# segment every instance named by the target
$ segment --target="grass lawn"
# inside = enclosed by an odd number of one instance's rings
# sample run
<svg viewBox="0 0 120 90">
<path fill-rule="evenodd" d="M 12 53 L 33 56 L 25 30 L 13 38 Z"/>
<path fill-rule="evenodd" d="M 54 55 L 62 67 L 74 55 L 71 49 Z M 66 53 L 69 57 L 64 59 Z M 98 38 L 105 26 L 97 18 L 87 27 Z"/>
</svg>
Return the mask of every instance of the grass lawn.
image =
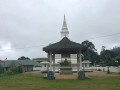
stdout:
<svg viewBox="0 0 120 90">
<path fill-rule="evenodd" d="M 8 76 L 4 76 L 0 77 L 0 90 L 120 90 L 120 75 L 114 76 L 110 75 L 112 76 L 90 76 L 90 79 L 82 80 L 51 80 L 43 79 L 43 76 L 38 74 L 32 75 L 34 74 L 18 74 L 16 75 Z"/>
</svg>

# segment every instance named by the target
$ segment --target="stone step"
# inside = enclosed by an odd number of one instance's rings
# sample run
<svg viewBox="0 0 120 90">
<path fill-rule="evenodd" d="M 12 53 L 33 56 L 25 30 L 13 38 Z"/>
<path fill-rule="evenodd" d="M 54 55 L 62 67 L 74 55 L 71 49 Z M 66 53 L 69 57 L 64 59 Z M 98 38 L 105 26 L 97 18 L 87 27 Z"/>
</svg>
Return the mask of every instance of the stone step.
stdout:
<svg viewBox="0 0 120 90">
<path fill-rule="evenodd" d="M 61 71 L 60 69 L 60 74 L 72 74 L 72 70 L 70 70 L 62 69 Z"/>
<path fill-rule="evenodd" d="M 78 79 L 78 75 L 55 75 L 55 79 Z"/>
<path fill-rule="evenodd" d="M 72 72 L 60 72 L 60 74 L 71 75 L 72 75 Z"/>
</svg>

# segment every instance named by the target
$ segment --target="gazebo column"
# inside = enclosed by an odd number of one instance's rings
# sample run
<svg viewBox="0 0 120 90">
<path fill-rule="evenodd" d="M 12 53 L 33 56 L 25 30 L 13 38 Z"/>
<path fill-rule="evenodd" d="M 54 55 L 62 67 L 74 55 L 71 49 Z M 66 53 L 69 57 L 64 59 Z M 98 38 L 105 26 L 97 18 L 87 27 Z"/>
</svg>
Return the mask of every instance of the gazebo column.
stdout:
<svg viewBox="0 0 120 90">
<path fill-rule="evenodd" d="M 49 54 L 50 64 L 50 70 L 48 71 L 52 71 L 52 52 L 50 50 Z"/>
<path fill-rule="evenodd" d="M 48 71 L 50 71 L 50 67 L 49 69 L 50 65 L 50 53 L 48 53 L 48 60 L 49 62 L 48 67 Z"/>
<path fill-rule="evenodd" d="M 80 64 L 80 71 L 82 71 L 82 55 L 80 50 L 79 54 L 79 58 Z"/>
<path fill-rule="evenodd" d="M 79 60 L 80 70 L 78 73 L 78 77 L 79 81 L 80 79 L 84 80 L 85 78 L 85 74 L 83 70 L 82 69 L 82 55 L 80 50 L 78 53 Z"/>
<path fill-rule="evenodd" d="M 52 80 L 54 79 L 54 73 L 52 71 L 52 52 L 50 52 L 52 51 L 48 52 L 48 58 L 50 62 L 49 64 L 50 64 L 49 72 L 47 74 L 47 79 Z"/>
<path fill-rule="evenodd" d="M 80 66 L 79 61 L 79 56 L 77 52 L 77 72 L 79 72 L 79 64 Z"/>
<path fill-rule="evenodd" d="M 53 71 L 55 75 L 55 53 L 53 53 Z"/>
</svg>

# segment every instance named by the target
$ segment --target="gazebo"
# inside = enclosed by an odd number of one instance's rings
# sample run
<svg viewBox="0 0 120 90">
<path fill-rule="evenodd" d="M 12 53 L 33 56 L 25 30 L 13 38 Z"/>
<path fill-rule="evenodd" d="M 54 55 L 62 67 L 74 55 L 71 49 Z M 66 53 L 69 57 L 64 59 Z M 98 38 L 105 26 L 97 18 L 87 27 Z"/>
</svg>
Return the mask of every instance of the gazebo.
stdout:
<svg viewBox="0 0 120 90">
<path fill-rule="evenodd" d="M 43 48 L 43 52 L 44 50 L 47 54 L 48 52 L 48 59 L 50 63 L 50 65 L 49 70 L 47 74 L 47 78 L 51 80 L 54 79 L 55 71 L 55 54 L 63 54 L 61 55 L 68 54 L 77 54 L 77 63 L 76 68 L 77 66 L 78 79 L 85 79 L 85 74 L 83 70 L 82 69 L 82 54 L 86 49 L 87 48 L 78 43 L 72 41 L 67 37 L 63 37 L 59 42 L 52 44 L 49 45 Z"/>
</svg>

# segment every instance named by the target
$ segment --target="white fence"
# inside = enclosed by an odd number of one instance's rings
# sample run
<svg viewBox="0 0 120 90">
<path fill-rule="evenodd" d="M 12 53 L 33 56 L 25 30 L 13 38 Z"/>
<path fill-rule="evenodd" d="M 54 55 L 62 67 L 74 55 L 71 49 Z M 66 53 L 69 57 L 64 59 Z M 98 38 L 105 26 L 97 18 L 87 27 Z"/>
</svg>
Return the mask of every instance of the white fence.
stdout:
<svg viewBox="0 0 120 90">
<path fill-rule="evenodd" d="M 120 66 L 116 67 L 114 66 L 110 66 L 109 69 L 110 72 L 120 73 Z M 98 70 L 99 69 L 103 71 L 108 71 L 108 67 L 107 66 L 105 67 L 90 67 L 90 69 L 94 70 Z"/>
<path fill-rule="evenodd" d="M 84 68 L 84 70 L 89 70 L 87 71 L 92 70 L 96 70 L 100 69 L 102 71 L 108 71 L 108 67 L 107 66 L 105 67 L 94 67 Z M 117 67 L 111 66 L 109 68 L 110 73 L 111 72 L 120 73 L 120 66 Z M 36 70 L 47 71 L 47 67 L 43 67 L 45 66 L 41 67 L 34 67 L 33 70 Z M 77 71 L 77 67 L 73 66 L 72 69 L 72 71 Z M 59 71 L 60 69 L 60 67 L 59 66 L 55 67 L 56 70 L 54 71 Z"/>
</svg>

